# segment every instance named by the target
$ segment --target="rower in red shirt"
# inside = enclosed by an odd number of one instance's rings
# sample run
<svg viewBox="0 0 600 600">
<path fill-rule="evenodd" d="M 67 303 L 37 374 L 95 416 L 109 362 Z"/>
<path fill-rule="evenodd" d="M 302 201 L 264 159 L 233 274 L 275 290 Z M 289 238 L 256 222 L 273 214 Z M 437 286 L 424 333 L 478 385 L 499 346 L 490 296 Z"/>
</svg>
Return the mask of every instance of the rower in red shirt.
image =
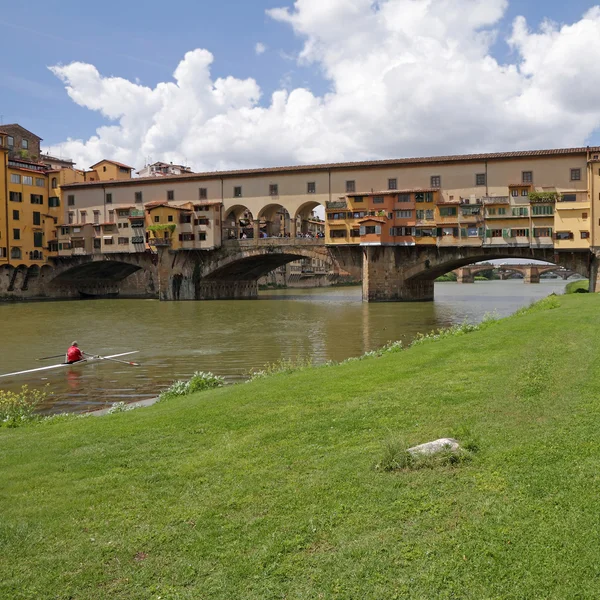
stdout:
<svg viewBox="0 0 600 600">
<path fill-rule="evenodd" d="M 76 341 L 73 341 L 66 354 L 66 363 L 71 364 L 83 360 L 83 354 L 81 350 L 80 350 Z"/>
</svg>

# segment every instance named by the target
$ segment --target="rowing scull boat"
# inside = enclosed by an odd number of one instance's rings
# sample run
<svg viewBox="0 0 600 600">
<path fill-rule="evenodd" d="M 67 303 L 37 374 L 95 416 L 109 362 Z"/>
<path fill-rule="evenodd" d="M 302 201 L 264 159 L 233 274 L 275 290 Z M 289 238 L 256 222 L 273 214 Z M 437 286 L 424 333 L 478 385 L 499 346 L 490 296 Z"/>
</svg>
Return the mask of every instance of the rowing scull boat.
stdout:
<svg viewBox="0 0 600 600">
<path fill-rule="evenodd" d="M 97 357 L 95 356 L 83 359 L 74 363 L 64 363 L 22 371 L 4 374 L 0 375 L 0 378 L 20 375 L 38 372 L 66 367 L 73 366 L 98 360 L 108 359 L 131 355 L 140 351 L 129 351 L 131 352 L 122 353 L 104 357 L 102 356 Z"/>
</svg>

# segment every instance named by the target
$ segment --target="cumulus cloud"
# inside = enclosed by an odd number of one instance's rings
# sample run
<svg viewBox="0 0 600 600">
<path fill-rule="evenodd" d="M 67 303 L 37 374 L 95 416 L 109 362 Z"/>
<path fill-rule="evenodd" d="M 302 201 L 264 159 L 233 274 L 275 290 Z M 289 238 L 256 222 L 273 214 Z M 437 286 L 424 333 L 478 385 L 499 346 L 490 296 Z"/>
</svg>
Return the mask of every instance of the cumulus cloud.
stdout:
<svg viewBox="0 0 600 600">
<path fill-rule="evenodd" d="M 259 55 L 263 54 L 266 50 L 267 48 L 265 44 L 261 42 L 257 42 L 255 45 L 255 52 L 258 56 Z"/>
<path fill-rule="evenodd" d="M 199 49 L 187 53 L 176 69 L 172 80 L 151 88 L 117 77 L 104 77 L 92 64 L 76 63 L 51 67 L 52 72 L 64 82 L 68 94 L 75 103 L 101 113 L 108 122 L 89 139 L 62 142 L 63 150 L 84 167 L 105 156 L 140 167 L 146 156 L 179 163 L 185 159 L 197 170 L 499 150 L 581 145 L 600 125 L 600 107 L 593 94 L 600 86 L 600 7 L 591 8 L 576 22 L 560 26 L 547 21 L 534 28 L 522 17 L 515 19 L 508 40 L 498 40 L 497 27 L 507 11 L 508 0 L 296 0 L 292 6 L 267 10 L 269 17 L 292 29 L 304 44 L 296 60 L 319 71 L 329 82 L 329 91 L 322 95 L 286 84 L 269 98 L 263 98 L 256 80 L 211 77 L 212 53 Z M 502 64 L 492 55 L 493 44 L 508 44 L 512 51 L 510 63 Z"/>
</svg>

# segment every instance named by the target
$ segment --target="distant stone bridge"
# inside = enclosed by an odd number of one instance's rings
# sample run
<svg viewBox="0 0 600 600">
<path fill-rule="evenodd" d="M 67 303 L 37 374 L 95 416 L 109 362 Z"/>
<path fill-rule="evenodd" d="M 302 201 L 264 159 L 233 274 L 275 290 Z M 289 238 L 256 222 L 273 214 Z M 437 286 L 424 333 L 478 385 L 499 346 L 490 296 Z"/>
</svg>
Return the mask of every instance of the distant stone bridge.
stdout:
<svg viewBox="0 0 600 600">
<path fill-rule="evenodd" d="M 20 299 L 33 298 L 70 298 L 107 296 L 159 298 L 163 300 L 195 300 L 256 298 L 258 294 L 257 279 L 279 266 L 303 258 L 320 258 L 332 261 L 336 272 L 362 281 L 364 301 L 416 301 L 433 299 L 434 280 L 442 274 L 484 261 L 507 258 L 531 259 L 551 262 L 564 268 L 558 272 L 566 275 L 567 271 L 591 277 L 592 289 L 596 290 L 598 257 L 595 252 L 555 252 L 553 248 L 506 247 L 368 246 L 326 246 L 321 239 L 287 238 L 259 238 L 246 240 L 231 240 L 214 250 L 171 250 L 167 247 L 141 253 L 113 253 L 53 259 L 53 266 L 33 267 L 0 267 L 0 297 Z M 533 279 L 544 271 L 557 270 L 556 266 L 532 266 L 529 277 Z M 473 271 L 489 269 L 489 265 L 474 265 Z"/>
<path fill-rule="evenodd" d="M 457 276 L 458 283 L 473 283 L 477 274 L 485 271 L 494 270 L 499 273 L 500 279 L 507 279 L 512 273 L 518 273 L 522 275 L 525 283 L 539 283 L 541 274 L 553 272 L 564 280 L 574 275 L 579 274 L 575 271 L 562 266 L 554 265 L 524 264 L 481 264 L 462 267 L 453 271 Z"/>
</svg>

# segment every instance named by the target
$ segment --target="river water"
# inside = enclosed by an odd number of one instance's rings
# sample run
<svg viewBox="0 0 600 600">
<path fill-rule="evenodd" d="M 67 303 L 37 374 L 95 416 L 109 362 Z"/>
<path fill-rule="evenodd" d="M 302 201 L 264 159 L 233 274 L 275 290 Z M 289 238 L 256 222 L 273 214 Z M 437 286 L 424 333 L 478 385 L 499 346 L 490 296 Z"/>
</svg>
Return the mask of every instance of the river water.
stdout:
<svg viewBox="0 0 600 600">
<path fill-rule="evenodd" d="M 140 361 L 141 366 L 135 367 L 104 361 L 0 380 L 0 389 L 17 390 L 24 384 L 37 388 L 46 385 L 52 394 L 42 410 L 47 413 L 93 410 L 120 401 L 128 402 L 153 397 L 176 379 L 188 379 L 195 370 L 211 371 L 233 382 L 244 379 L 250 371 L 281 359 L 309 359 L 316 363 L 356 356 L 394 340 L 410 341 L 416 334 L 466 321 L 479 323 L 488 312 L 504 316 L 553 292 L 562 294 L 566 283 L 559 279 L 528 285 L 519 280 L 480 282 L 473 284 L 435 283 L 435 303 L 361 303 L 361 287 L 298 289 L 261 292 L 259 301 L 159 302 L 155 300 L 101 300 L 0 304 L 0 374 L 57 363 L 58 359 L 40 362 L 35 358 L 62 353 L 75 338 L 85 352 L 104 355 L 136 350 L 141 352 L 125 359 Z"/>
</svg>

